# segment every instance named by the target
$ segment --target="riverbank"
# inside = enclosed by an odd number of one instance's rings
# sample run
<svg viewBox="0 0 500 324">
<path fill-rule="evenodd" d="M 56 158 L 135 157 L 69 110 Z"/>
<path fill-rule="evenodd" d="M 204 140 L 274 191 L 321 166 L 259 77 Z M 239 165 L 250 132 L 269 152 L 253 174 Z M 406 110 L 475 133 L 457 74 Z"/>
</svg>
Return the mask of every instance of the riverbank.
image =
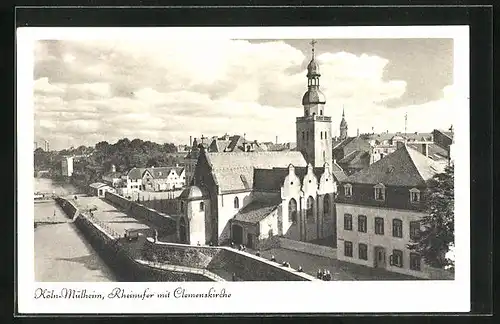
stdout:
<svg viewBox="0 0 500 324">
<path fill-rule="evenodd" d="M 34 221 L 37 225 L 34 230 L 34 265 L 35 281 L 42 282 L 112 282 L 117 280 L 111 269 L 107 266 L 94 249 L 83 237 L 75 226 L 57 204 L 53 200 L 41 203 L 34 203 Z M 35 190 L 42 192 L 55 192 L 59 194 L 74 194 L 79 191 L 66 183 L 60 183 L 44 178 L 34 178 Z"/>
</svg>

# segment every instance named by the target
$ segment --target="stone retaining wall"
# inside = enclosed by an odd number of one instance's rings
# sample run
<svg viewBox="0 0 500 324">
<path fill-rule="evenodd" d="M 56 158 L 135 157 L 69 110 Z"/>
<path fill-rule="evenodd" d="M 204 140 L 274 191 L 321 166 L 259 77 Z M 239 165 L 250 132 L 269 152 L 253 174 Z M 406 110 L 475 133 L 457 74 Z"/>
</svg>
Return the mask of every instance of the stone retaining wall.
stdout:
<svg viewBox="0 0 500 324">
<path fill-rule="evenodd" d="M 219 247 L 197 246 L 170 243 L 158 242 L 154 243 L 148 240 L 144 246 L 144 258 L 164 262 L 168 262 L 169 264 L 187 266 L 195 268 L 206 269 L 216 273 L 219 269 L 229 273 L 235 273 L 239 279 L 246 281 L 311 281 L 316 279 L 304 273 L 300 273 L 293 269 L 283 267 L 276 263 L 254 255 L 227 247 Z"/>
<path fill-rule="evenodd" d="M 105 192 L 105 199 L 126 212 L 130 213 L 130 215 L 138 219 L 147 221 L 157 227 L 159 236 L 164 237 L 168 236 L 172 239 L 176 239 L 177 229 L 175 218 L 133 201 L 126 199 L 126 198 L 110 192 Z"/>
<path fill-rule="evenodd" d="M 337 258 L 337 249 L 331 247 L 313 244 L 305 242 L 298 241 L 287 239 L 288 238 L 279 237 L 277 240 L 277 245 L 282 248 L 301 252 L 324 257 L 335 259 Z"/>
<path fill-rule="evenodd" d="M 74 224 L 82 234 L 86 240 L 95 250 L 120 281 L 140 282 L 151 281 L 214 281 L 202 274 L 189 272 L 175 271 L 170 271 L 153 267 L 137 262 L 128 254 L 126 250 L 119 241 L 107 233 L 98 225 L 93 222 L 84 214 L 80 214 L 74 220 Z M 57 198 L 58 203 L 65 212 L 68 217 L 73 217 L 78 211 L 76 207 L 69 201 L 62 198 Z"/>
<path fill-rule="evenodd" d="M 60 197 L 56 197 L 55 200 L 58 205 L 59 205 L 66 215 L 69 218 L 73 219 L 78 211 L 78 208 L 70 201 Z"/>
</svg>

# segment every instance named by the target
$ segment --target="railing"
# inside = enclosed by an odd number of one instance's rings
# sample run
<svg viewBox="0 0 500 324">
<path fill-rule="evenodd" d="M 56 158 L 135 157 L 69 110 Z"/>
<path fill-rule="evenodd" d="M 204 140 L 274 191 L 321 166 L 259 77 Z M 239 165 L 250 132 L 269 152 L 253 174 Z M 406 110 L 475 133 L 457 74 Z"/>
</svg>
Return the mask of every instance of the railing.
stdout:
<svg viewBox="0 0 500 324">
<path fill-rule="evenodd" d="M 226 281 L 226 280 L 210 271 L 203 269 L 194 268 L 181 266 L 177 265 L 166 264 L 158 261 L 148 261 L 136 259 L 135 261 L 141 264 L 143 264 L 153 268 L 155 268 L 172 271 L 197 274 L 205 276 L 215 281 Z"/>
<path fill-rule="evenodd" d="M 327 121 L 327 122 L 331 121 L 331 117 L 330 116 L 314 115 L 309 115 L 311 116 L 306 116 L 296 117 L 296 120 L 312 120 L 323 121 Z"/>
<path fill-rule="evenodd" d="M 104 222 L 96 218 L 92 215 L 89 215 L 82 213 L 79 215 L 83 216 L 96 225 L 97 225 L 101 228 L 109 235 L 116 239 L 121 237 L 121 235 Z"/>
</svg>

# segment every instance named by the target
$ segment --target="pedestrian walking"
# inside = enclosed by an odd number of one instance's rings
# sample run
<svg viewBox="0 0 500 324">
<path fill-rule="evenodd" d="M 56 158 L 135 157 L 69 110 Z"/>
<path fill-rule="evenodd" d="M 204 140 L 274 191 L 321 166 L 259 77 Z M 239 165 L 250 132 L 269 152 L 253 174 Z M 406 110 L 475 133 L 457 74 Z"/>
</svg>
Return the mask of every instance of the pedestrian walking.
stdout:
<svg viewBox="0 0 500 324">
<path fill-rule="evenodd" d="M 323 275 L 323 273 L 321 269 L 318 269 L 317 276 L 318 279 L 322 279 Z"/>
<path fill-rule="evenodd" d="M 297 270 L 299 272 L 303 272 L 303 270 L 301 266 L 299 266 Z"/>
<path fill-rule="evenodd" d="M 236 281 L 236 274 L 234 273 L 232 273 L 232 281 Z"/>
<path fill-rule="evenodd" d="M 260 258 L 261 253 L 260 255 L 260 250 L 257 250 L 256 255 L 257 256 L 259 256 Z"/>
<path fill-rule="evenodd" d="M 274 262 L 276 261 L 276 259 L 274 255 L 272 255 L 270 260 Z"/>
<path fill-rule="evenodd" d="M 325 276 L 325 281 L 331 281 L 332 277 L 332 276 L 329 270 L 327 270 Z"/>
</svg>

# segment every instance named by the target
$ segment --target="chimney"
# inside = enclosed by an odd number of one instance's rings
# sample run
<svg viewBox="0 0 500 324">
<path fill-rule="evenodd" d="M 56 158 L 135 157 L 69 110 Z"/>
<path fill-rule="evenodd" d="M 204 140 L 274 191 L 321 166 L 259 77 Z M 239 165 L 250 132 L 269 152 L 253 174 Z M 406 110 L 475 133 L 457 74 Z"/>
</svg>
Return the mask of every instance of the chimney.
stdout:
<svg viewBox="0 0 500 324">
<path fill-rule="evenodd" d="M 357 130 L 357 137 L 359 137 L 359 127 Z"/>
<path fill-rule="evenodd" d="M 275 144 L 278 144 L 278 136 L 276 136 Z"/>
<path fill-rule="evenodd" d="M 427 157 L 428 157 L 428 144 L 426 143 L 422 143 L 421 146 L 421 153 Z"/>
<path fill-rule="evenodd" d="M 192 136 L 190 136 L 189 139 L 189 146 L 192 147 Z"/>
</svg>

